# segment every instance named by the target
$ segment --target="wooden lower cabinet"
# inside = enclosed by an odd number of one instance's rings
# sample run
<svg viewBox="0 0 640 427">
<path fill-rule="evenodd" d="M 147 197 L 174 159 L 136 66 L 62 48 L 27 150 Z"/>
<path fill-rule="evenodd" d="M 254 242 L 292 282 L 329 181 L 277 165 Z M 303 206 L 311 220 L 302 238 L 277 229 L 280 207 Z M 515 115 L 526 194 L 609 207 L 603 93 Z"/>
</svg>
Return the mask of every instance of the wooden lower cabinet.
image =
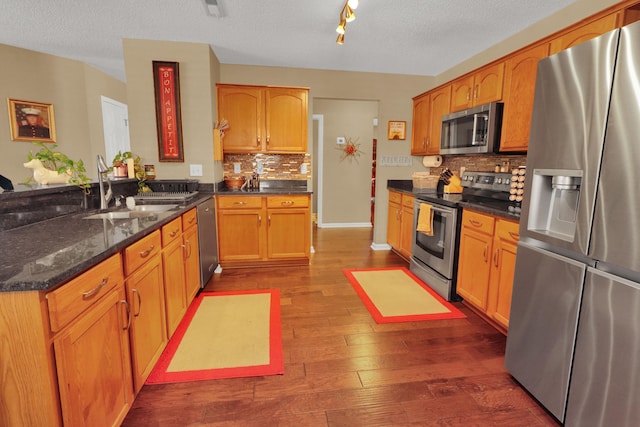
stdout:
<svg viewBox="0 0 640 427">
<path fill-rule="evenodd" d="M 128 326 L 129 316 L 125 299 L 124 283 L 120 281 L 119 285 L 102 298 L 54 339 L 54 345 L 63 420 L 65 426 L 117 426 L 123 421 L 134 399 L 130 361 Z"/>
<path fill-rule="evenodd" d="M 275 195 L 271 196 L 217 196 L 217 218 L 218 224 L 219 258 L 222 267 L 281 264 L 308 264 L 310 256 L 310 195 Z"/>
<path fill-rule="evenodd" d="M 186 228 L 184 220 L 187 215 L 186 213 L 183 217 L 183 229 L 184 229 L 182 237 L 183 242 L 185 269 L 185 281 L 187 301 L 187 306 L 191 303 L 200 289 L 200 267 L 199 244 L 199 240 L 197 222 L 195 222 Z M 194 208 L 193 216 L 195 219 L 195 210 Z M 190 215 L 188 218 L 192 218 Z"/>
<path fill-rule="evenodd" d="M 186 311 L 188 305 L 187 300 L 187 292 L 185 280 L 185 269 L 184 252 L 182 238 L 182 219 L 179 217 L 162 227 L 162 263 L 164 283 L 165 301 L 166 312 L 167 332 L 169 339 L 173 335 Z"/>
<path fill-rule="evenodd" d="M 415 198 L 411 195 L 389 190 L 388 220 L 387 227 L 387 243 L 397 252 L 406 259 L 410 258 L 412 253 L 413 233 L 413 222 L 414 202 Z"/>
<path fill-rule="evenodd" d="M 505 332 L 508 326 L 516 251 L 518 238 L 518 222 L 471 210 L 465 209 L 463 211 L 460 239 L 458 272 L 457 279 L 457 293 L 469 304 Z"/>
<path fill-rule="evenodd" d="M 135 393 L 138 393 L 164 349 L 168 341 L 166 322 L 165 299 L 160 237 L 160 232 L 156 231 L 135 244 L 142 242 L 139 246 L 147 248 L 146 251 L 153 247 L 144 264 L 126 278 L 127 299 L 130 303 L 130 308 L 132 316 L 130 334 L 132 354 L 132 365 Z M 134 256 L 140 256 L 147 252 L 141 251 L 127 251 Z"/>
</svg>

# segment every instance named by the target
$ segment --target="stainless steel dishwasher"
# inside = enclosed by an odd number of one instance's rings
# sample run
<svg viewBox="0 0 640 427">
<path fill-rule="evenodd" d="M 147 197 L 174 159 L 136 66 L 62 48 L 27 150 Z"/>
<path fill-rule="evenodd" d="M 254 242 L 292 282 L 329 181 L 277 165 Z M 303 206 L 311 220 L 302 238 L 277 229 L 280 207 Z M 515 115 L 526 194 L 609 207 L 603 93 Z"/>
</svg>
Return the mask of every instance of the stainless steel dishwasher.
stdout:
<svg viewBox="0 0 640 427">
<path fill-rule="evenodd" d="M 200 287 L 204 288 L 213 275 L 218 265 L 218 254 L 215 207 L 215 200 L 213 197 L 197 205 L 198 236 L 199 240 L 200 270 Z"/>
</svg>

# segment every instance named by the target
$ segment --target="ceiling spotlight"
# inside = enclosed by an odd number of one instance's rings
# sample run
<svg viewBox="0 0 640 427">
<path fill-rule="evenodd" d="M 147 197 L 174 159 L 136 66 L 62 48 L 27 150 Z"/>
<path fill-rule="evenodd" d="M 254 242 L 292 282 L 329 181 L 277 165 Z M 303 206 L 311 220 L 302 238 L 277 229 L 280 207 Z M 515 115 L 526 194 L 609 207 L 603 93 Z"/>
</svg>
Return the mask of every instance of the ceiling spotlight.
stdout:
<svg viewBox="0 0 640 427">
<path fill-rule="evenodd" d="M 355 20 L 356 17 L 353 11 L 358 5 L 359 1 L 357 0 L 345 0 L 345 4 L 341 10 L 339 17 L 339 23 L 336 29 L 336 31 L 339 35 L 336 41 L 339 45 L 344 43 L 344 36 L 346 29 L 346 24 Z"/>
<path fill-rule="evenodd" d="M 348 5 L 346 5 L 345 10 L 345 16 L 346 22 L 351 22 L 356 19 L 355 13 L 353 11 Z"/>
</svg>

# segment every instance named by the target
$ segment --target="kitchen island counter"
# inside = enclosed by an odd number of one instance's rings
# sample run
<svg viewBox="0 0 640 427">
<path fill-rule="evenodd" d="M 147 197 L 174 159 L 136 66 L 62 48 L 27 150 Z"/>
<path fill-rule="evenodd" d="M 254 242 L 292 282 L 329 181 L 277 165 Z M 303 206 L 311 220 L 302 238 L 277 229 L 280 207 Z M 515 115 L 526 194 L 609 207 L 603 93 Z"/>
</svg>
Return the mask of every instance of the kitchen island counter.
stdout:
<svg viewBox="0 0 640 427">
<path fill-rule="evenodd" d="M 0 233 L 0 292 L 31 291 L 49 291 L 64 283 L 164 225 L 205 200 L 213 196 L 214 193 L 200 192 L 197 196 L 165 212 L 154 212 L 149 215 L 122 219 L 84 219 L 88 216 L 99 211 L 88 211 L 62 216 Z"/>
</svg>

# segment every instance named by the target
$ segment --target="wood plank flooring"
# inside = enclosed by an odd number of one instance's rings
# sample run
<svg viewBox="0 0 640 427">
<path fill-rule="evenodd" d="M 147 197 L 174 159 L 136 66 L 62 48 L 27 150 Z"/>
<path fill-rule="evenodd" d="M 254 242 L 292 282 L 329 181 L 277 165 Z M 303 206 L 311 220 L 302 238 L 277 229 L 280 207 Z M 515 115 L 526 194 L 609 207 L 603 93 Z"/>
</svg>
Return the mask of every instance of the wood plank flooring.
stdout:
<svg viewBox="0 0 640 427">
<path fill-rule="evenodd" d="M 315 252 L 309 267 L 264 268 L 225 270 L 207 285 L 206 291 L 279 288 L 281 292 L 281 308 L 285 375 L 144 386 L 122 426 L 216 426 L 220 427 L 287 426 L 331 427 L 384 426 L 559 426 L 557 422 L 518 385 L 503 368 L 505 337 L 460 303 L 455 305 L 467 315 L 466 319 L 428 321 L 379 325 L 375 323 L 343 274 L 341 269 L 360 267 L 408 266 L 404 260 L 391 251 L 374 251 L 370 248 L 372 237 L 370 229 L 316 229 L 313 237 Z"/>
</svg>

